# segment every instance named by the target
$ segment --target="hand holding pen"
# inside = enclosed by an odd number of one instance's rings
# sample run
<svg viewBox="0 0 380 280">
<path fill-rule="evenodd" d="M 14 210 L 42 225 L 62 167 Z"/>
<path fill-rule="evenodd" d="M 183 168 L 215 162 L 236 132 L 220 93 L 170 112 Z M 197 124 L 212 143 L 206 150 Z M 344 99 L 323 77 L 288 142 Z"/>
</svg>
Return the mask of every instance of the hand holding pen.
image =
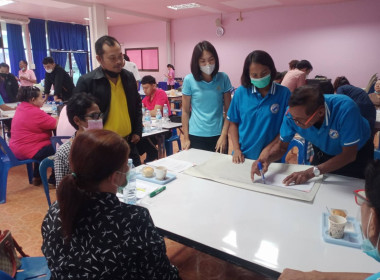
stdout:
<svg viewBox="0 0 380 280">
<path fill-rule="evenodd" d="M 264 174 L 266 173 L 268 169 L 269 163 L 265 160 L 258 159 L 252 164 L 251 171 L 251 179 L 253 183 L 255 174 L 262 177 L 264 185 L 265 183 L 265 178 Z"/>
</svg>

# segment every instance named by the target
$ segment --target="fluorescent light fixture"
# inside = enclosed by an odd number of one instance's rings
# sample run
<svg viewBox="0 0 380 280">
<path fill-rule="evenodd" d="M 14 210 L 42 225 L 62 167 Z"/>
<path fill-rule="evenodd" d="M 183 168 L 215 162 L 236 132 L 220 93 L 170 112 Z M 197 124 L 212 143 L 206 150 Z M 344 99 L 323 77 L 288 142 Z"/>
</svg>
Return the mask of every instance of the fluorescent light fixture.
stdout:
<svg viewBox="0 0 380 280">
<path fill-rule="evenodd" d="M 107 16 L 106 19 L 108 20 L 112 18 Z"/>
<path fill-rule="evenodd" d="M 0 0 L 0 6 L 4 6 L 10 4 L 15 2 L 12 0 Z"/>
<path fill-rule="evenodd" d="M 181 4 L 177 5 L 167 6 L 167 8 L 175 10 L 180 10 L 184 9 L 197 8 L 202 7 L 199 4 L 195 3 L 189 3 L 185 4 Z"/>
<path fill-rule="evenodd" d="M 91 19 L 86 17 L 85 16 L 84 20 L 89 21 Z"/>
</svg>

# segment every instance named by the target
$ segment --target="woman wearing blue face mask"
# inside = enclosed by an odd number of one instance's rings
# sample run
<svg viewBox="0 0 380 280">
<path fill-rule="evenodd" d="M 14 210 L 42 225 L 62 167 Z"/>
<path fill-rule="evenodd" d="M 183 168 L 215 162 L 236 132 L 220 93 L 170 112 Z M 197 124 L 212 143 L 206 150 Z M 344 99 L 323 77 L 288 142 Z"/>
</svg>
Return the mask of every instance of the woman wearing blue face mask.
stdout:
<svg viewBox="0 0 380 280">
<path fill-rule="evenodd" d="M 252 159 L 258 159 L 264 148 L 273 141 L 279 133 L 290 95 L 289 89 L 274 82 L 277 72 L 273 61 L 270 55 L 264 51 L 257 50 L 252 52 L 246 57 L 241 78 L 241 85 L 236 91 L 228 112 L 227 117 L 230 123 L 229 132 L 232 139 L 234 153 L 233 158 L 233 163 L 243 163 L 245 158 Z"/>
<path fill-rule="evenodd" d="M 362 251 L 380 263 L 379 243 L 380 237 L 380 168 L 380 161 L 376 161 L 369 164 L 366 170 L 365 179 L 365 190 L 361 190 L 355 191 L 355 199 L 357 204 L 361 206 L 361 220 L 363 235 Z M 321 272 L 317 271 L 305 272 L 289 269 L 285 269 L 278 280 L 292 280 L 296 279 L 311 280 L 320 280 L 324 279 L 345 280 L 349 279 L 372 280 L 380 279 L 380 272 L 373 275 L 367 273 L 337 272 Z"/>
<path fill-rule="evenodd" d="M 227 135 L 229 122 L 224 120 L 224 112 L 227 112 L 231 101 L 231 94 L 232 88 L 229 77 L 223 72 L 219 72 L 219 61 L 217 53 L 213 45 L 207 41 L 202 41 L 196 45 L 193 51 L 191 63 L 191 73 L 184 78 L 182 93 L 183 93 L 182 102 L 182 122 L 184 137 L 184 142 L 182 145 L 183 149 L 194 148 L 211 151 L 228 152 L 228 142 Z M 190 107 L 191 109 L 191 117 L 190 114 Z"/>
</svg>

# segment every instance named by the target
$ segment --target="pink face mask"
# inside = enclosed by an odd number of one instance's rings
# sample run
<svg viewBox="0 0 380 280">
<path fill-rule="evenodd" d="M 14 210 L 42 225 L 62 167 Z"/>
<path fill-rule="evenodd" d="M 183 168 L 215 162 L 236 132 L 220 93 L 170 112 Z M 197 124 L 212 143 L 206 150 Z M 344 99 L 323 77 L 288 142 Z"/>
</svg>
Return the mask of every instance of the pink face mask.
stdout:
<svg viewBox="0 0 380 280">
<path fill-rule="evenodd" d="M 88 123 L 88 127 L 87 128 L 83 127 L 85 131 L 93 129 L 103 129 L 103 123 L 102 119 L 97 119 L 99 120 L 88 120 L 87 123 Z"/>
</svg>

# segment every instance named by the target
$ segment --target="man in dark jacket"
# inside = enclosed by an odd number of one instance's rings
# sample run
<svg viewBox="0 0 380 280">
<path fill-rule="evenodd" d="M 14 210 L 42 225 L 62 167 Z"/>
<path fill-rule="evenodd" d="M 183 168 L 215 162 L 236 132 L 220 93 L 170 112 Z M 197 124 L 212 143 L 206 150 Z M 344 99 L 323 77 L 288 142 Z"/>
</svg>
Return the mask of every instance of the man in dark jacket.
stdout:
<svg viewBox="0 0 380 280">
<path fill-rule="evenodd" d="M 5 63 L 1 63 L 0 66 L 0 93 L 5 103 L 10 103 L 17 102 L 17 98 L 16 98 L 18 91 L 19 86 L 16 77 L 11 73 L 9 73 L 9 66 Z"/>
<path fill-rule="evenodd" d="M 142 122 L 141 99 L 136 87 L 136 81 L 132 73 L 123 68 L 124 60 L 120 44 L 115 38 L 108 36 L 103 36 L 96 41 L 95 45 L 96 57 L 101 66 L 89 73 L 79 78 L 74 92 L 86 92 L 90 93 L 97 99 L 99 108 L 104 115 L 103 118 L 104 129 L 114 131 L 127 140 L 130 146 L 131 150 L 130 156 L 133 160 L 134 165 L 137 166 L 141 164 L 140 158 L 136 146 L 142 135 Z"/>
<path fill-rule="evenodd" d="M 74 84 L 71 77 L 69 75 L 62 67 L 55 63 L 53 57 L 47 57 L 43 59 L 43 65 L 46 71 L 45 78 L 45 84 L 44 93 L 49 95 L 52 84 L 54 87 L 54 101 L 61 101 L 66 102 L 72 95 L 74 87 Z"/>
</svg>

